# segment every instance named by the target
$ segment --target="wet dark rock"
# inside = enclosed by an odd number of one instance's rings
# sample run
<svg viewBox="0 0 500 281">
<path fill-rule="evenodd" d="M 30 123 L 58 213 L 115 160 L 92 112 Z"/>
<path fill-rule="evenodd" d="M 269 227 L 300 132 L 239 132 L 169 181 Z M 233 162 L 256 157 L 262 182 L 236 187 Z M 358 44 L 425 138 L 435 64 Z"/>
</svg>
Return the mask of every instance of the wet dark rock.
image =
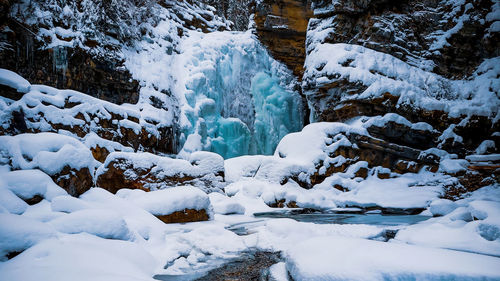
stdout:
<svg viewBox="0 0 500 281">
<path fill-rule="evenodd" d="M 381 127 L 374 125 L 366 128 L 369 133 L 376 138 L 380 138 L 393 143 L 411 147 L 423 150 L 436 146 L 438 136 L 439 136 L 437 131 L 430 131 L 416 130 L 403 124 L 398 123 L 390 121 L 386 123 Z"/>
<path fill-rule="evenodd" d="M 277 252 L 254 251 L 256 252 L 244 252 L 239 257 L 219 268 L 210 271 L 204 276 L 196 280 L 210 281 L 229 280 L 262 280 L 265 275 L 268 268 L 281 260 L 281 254 Z"/>
</svg>

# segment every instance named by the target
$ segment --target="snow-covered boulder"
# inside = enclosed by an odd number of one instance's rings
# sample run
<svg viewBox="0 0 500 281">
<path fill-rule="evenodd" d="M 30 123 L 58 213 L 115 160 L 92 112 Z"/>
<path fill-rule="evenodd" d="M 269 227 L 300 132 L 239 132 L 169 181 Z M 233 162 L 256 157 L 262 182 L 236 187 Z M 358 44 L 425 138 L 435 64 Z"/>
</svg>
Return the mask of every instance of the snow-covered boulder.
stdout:
<svg viewBox="0 0 500 281">
<path fill-rule="evenodd" d="M 0 163 L 16 170 L 20 169 L 24 170 L 39 169 L 49 176 L 60 186 L 73 196 L 78 196 L 90 188 L 93 184 L 93 179 L 92 175 L 96 167 L 96 161 L 92 156 L 91 151 L 77 139 L 71 137 L 53 133 L 40 133 L 36 134 L 23 134 L 12 136 L 0 136 Z M 8 173 L 11 185 L 21 185 L 26 182 L 22 188 L 33 188 L 37 187 L 44 188 L 43 183 L 50 185 L 49 179 L 38 172 L 19 172 Z M 37 195 L 43 195 L 45 191 L 39 190 Z M 14 189 L 21 193 L 21 189 Z"/>
<path fill-rule="evenodd" d="M 5 188 L 9 190 L 19 198 L 32 205 L 37 203 L 43 199 L 52 200 L 54 197 L 67 194 L 67 192 L 57 185 L 53 181 L 48 175 L 39 170 L 19 170 L 3 172 L 0 172 L 0 186 L 4 184 Z"/>
<path fill-rule="evenodd" d="M 84 232 L 108 239 L 129 240 L 132 236 L 128 228 L 126 223 L 119 214 L 110 210 L 102 209 L 95 209 L 81 210 L 67 214 L 50 221 L 50 225 L 60 232 L 71 234 L 80 233 Z"/>
<path fill-rule="evenodd" d="M 232 198 L 225 196 L 220 193 L 214 192 L 209 194 L 210 201 L 213 206 L 214 212 L 217 214 L 229 215 L 232 214 L 244 214 L 245 212 L 245 207 Z"/>
<path fill-rule="evenodd" d="M 29 92 L 31 85 L 27 80 L 20 76 L 16 73 L 6 69 L 0 69 L 0 96 L 1 96 L 15 100 L 19 100 L 25 93 Z"/>
<path fill-rule="evenodd" d="M 120 191 L 118 195 L 122 196 L 133 204 L 147 211 L 155 216 L 165 223 L 181 223 L 197 221 L 204 221 L 212 217 L 212 208 L 208 195 L 199 189 L 191 186 L 179 186 L 166 189 L 147 192 L 126 190 Z"/>
<path fill-rule="evenodd" d="M 206 152 L 196 152 L 192 154 L 188 160 L 157 156 L 149 153 L 139 153 L 115 152 L 110 154 L 96 172 L 97 186 L 114 193 L 122 188 L 149 190 L 157 190 L 179 185 L 184 185 L 189 184 L 197 186 L 207 191 L 218 190 L 222 185 L 224 178 L 224 162 L 221 156 L 214 153 Z"/>
<path fill-rule="evenodd" d="M 22 216 L 11 214 L 0 214 L 0 261 L 12 257 L 39 242 L 45 239 L 53 237 L 56 235 L 56 231 L 50 226 L 33 219 Z"/>
</svg>

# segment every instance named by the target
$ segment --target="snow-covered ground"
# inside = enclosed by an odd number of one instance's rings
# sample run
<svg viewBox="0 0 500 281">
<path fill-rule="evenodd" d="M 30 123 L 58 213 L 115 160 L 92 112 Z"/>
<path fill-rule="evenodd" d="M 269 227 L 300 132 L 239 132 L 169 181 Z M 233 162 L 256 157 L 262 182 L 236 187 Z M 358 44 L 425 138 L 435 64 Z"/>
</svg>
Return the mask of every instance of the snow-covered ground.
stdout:
<svg viewBox="0 0 500 281">
<path fill-rule="evenodd" d="M 78 198 L 70 196 L 56 186 L 49 184 L 52 194 L 37 204 L 28 206 L 20 198 L 42 193 L 49 188 L 44 181 L 33 182 L 30 191 L 25 187 L 26 175 L 19 174 L 17 180 L 4 167 L 1 172 L 0 189 L 2 193 L 0 221 L 0 248 L 3 260 L 0 264 L 0 280 L 151 280 L 155 274 L 177 275 L 202 271 L 221 260 L 227 260 L 250 248 L 275 251 L 282 251 L 287 270 L 295 280 L 316 280 L 361 279 L 367 280 L 412 278 L 423 279 L 500 279 L 500 215 L 500 186 L 489 186 L 476 191 L 468 198 L 455 202 L 434 198 L 425 214 L 444 215 L 413 225 L 388 226 L 361 224 L 314 224 L 285 218 L 277 219 L 254 218 L 253 212 L 271 211 L 260 192 L 275 192 L 276 186 L 262 181 L 234 182 L 245 187 L 232 197 L 215 192 L 208 197 L 195 188 L 179 187 L 146 193 L 142 191 L 122 189 L 116 196 L 100 188 L 93 188 Z M 210 221 L 185 224 L 164 224 L 153 215 L 179 209 L 208 207 L 216 212 Z M 239 236 L 225 228 L 243 222 L 250 228 L 247 235 Z M 375 240 L 387 229 L 399 230 L 395 238 L 385 242 Z M 419 197 L 408 194 L 406 206 L 419 205 Z M 388 186 L 398 183 L 389 179 L 371 184 Z M 376 190 L 389 198 L 394 189 Z M 6 255 L 15 252 L 23 252 L 8 261 Z M 327 193 L 311 193 L 309 197 L 327 195 Z M 360 194 L 360 205 L 365 199 Z M 354 201 L 358 198 L 354 195 L 350 200 Z"/>
</svg>

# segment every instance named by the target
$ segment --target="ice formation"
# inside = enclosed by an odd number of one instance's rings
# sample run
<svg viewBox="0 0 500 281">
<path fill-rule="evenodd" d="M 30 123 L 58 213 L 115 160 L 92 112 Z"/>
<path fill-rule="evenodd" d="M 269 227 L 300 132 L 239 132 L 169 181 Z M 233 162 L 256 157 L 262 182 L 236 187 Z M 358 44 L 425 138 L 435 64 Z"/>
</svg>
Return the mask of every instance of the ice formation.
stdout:
<svg viewBox="0 0 500 281">
<path fill-rule="evenodd" d="M 207 34 L 192 32 L 179 48 L 185 51 L 178 55 L 175 65 L 177 72 L 176 96 L 181 100 L 181 143 L 183 143 L 182 155 L 198 150 L 206 150 L 218 153 L 226 158 L 249 154 L 272 154 L 280 139 L 288 133 L 302 129 L 302 105 L 299 93 L 293 89 L 294 82 L 290 72 L 284 67 L 271 58 L 265 49 L 251 33 L 218 32 Z"/>
</svg>

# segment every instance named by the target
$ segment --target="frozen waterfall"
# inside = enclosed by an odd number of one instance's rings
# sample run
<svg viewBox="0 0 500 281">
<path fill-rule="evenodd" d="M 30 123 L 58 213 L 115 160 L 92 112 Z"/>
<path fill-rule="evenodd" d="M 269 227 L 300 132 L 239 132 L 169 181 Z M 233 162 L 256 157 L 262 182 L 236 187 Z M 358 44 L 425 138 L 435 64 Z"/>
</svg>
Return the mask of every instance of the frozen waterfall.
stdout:
<svg viewBox="0 0 500 281">
<path fill-rule="evenodd" d="M 296 84 L 290 71 L 270 57 L 266 50 L 251 33 L 221 32 L 206 34 L 194 32 L 179 46 L 182 51 L 177 57 L 174 65 L 176 78 L 176 95 L 180 98 L 181 110 L 181 132 L 180 143 L 182 148 L 180 155 L 198 150 L 205 150 L 215 152 L 226 158 L 249 154 L 272 154 L 278 143 L 285 134 L 301 130 L 303 123 L 303 112 L 300 94 L 292 88 Z"/>
</svg>

